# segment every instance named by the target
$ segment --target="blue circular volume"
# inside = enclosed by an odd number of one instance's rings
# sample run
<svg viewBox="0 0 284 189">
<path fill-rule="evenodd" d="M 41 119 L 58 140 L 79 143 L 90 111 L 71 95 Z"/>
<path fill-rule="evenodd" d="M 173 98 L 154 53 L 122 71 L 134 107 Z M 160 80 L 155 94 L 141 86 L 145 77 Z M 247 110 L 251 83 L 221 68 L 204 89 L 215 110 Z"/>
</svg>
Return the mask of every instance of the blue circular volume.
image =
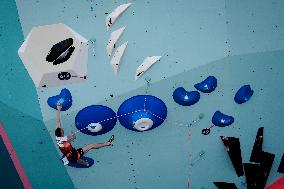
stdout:
<svg viewBox="0 0 284 189">
<path fill-rule="evenodd" d="M 250 85 L 245 85 L 243 86 L 239 89 L 235 95 L 234 99 L 236 103 L 241 104 L 248 101 L 250 99 L 254 92 L 251 88 Z"/>
<path fill-rule="evenodd" d="M 47 103 L 49 106 L 55 109 L 57 109 L 57 103 L 60 102 L 62 106 L 62 109 L 60 110 L 64 111 L 68 110 L 72 105 L 72 96 L 69 90 L 65 88 L 61 90 L 60 94 L 48 98 Z"/>
<path fill-rule="evenodd" d="M 194 104 L 198 102 L 200 98 L 200 93 L 197 91 L 187 91 L 182 87 L 178 87 L 173 93 L 173 95 L 172 95 L 175 102 L 183 106 L 189 106 Z"/>
<path fill-rule="evenodd" d="M 130 98 L 123 102 L 120 106 L 117 113 L 118 118 L 121 124 L 122 125 L 126 128 L 135 131 L 144 131 L 153 129 L 157 127 L 163 123 L 167 116 L 167 108 L 164 102 L 160 99 L 154 96 L 148 95 L 138 95 Z"/>
<path fill-rule="evenodd" d="M 217 79 L 213 76 L 208 76 L 205 80 L 201 82 L 194 85 L 195 88 L 200 91 L 204 93 L 210 93 L 215 90 L 215 89 L 217 86 Z"/>
<path fill-rule="evenodd" d="M 219 111 L 216 111 L 213 116 L 212 119 L 212 123 L 216 126 L 223 127 L 231 125 L 234 121 L 234 118 L 231 116 L 224 114 Z"/>
<path fill-rule="evenodd" d="M 116 124 L 117 118 L 115 113 L 111 108 L 101 105 L 92 105 L 84 108 L 78 112 L 75 118 L 75 124 L 77 129 L 84 133 L 88 135 L 93 135 L 93 136 L 105 134 L 106 133 L 113 129 Z"/>
</svg>

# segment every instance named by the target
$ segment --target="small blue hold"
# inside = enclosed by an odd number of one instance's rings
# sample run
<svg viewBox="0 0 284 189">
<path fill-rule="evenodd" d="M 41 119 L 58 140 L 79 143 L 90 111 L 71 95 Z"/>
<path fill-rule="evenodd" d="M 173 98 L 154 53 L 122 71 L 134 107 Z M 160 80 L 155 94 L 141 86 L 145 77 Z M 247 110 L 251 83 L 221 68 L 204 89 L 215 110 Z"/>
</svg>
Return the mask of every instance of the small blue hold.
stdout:
<svg viewBox="0 0 284 189">
<path fill-rule="evenodd" d="M 223 127 L 231 125 L 234 121 L 234 118 L 231 116 L 224 114 L 219 111 L 216 111 L 213 116 L 212 119 L 212 123 L 216 126 Z"/>
<path fill-rule="evenodd" d="M 200 98 L 200 93 L 197 91 L 187 91 L 182 87 L 178 87 L 173 93 L 173 95 L 172 95 L 175 102 L 183 106 L 189 106 L 194 104 L 198 102 Z"/>
<path fill-rule="evenodd" d="M 59 95 L 53 96 L 48 98 L 47 103 L 49 106 L 55 109 L 57 109 L 57 103 L 60 102 L 62 106 L 62 109 L 60 110 L 64 111 L 68 110 L 72 105 L 72 96 L 69 90 L 65 88 L 63 89 L 62 89 Z"/>
<path fill-rule="evenodd" d="M 205 80 L 201 82 L 194 85 L 195 88 L 200 91 L 204 93 L 210 93 L 215 90 L 215 89 L 217 86 L 217 79 L 213 76 L 208 76 Z"/>
<path fill-rule="evenodd" d="M 83 156 L 81 156 L 80 159 L 81 159 L 88 162 L 89 166 L 87 167 L 84 166 L 76 162 L 73 162 L 69 161 L 68 166 L 76 168 L 87 168 L 91 167 L 94 163 L 94 160 L 91 158 Z M 64 157 L 63 155 L 62 159 Z"/>
<path fill-rule="evenodd" d="M 235 95 L 234 99 L 236 103 L 241 104 L 248 101 L 250 99 L 254 92 L 251 88 L 250 85 L 245 85 L 243 86 L 239 89 Z"/>
</svg>

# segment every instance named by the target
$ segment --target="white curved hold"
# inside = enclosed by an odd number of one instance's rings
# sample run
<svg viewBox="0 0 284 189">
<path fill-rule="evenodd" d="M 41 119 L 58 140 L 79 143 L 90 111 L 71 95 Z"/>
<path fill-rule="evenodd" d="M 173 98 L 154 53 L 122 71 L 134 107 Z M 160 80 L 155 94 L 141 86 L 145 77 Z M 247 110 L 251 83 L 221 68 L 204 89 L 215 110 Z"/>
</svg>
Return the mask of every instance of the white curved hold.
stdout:
<svg viewBox="0 0 284 189">
<path fill-rule="evenodd" d="M 95 132 L 96 133 L 102 130 L 102 125 L 99 123 L 90 123 L 87 127 L 87 129 L 91 132 Z"/>
<path fill-rule="evenodd" d="M 116 75 L 117 75 L 121 59 L 127 46 L 128 42 L 125 42 L 125 43 L 118 47 L 114 53 L 113 58 L 112 56 L 111 62 L 112 68 L 115 74 Z"/>
<path fill-rule="evenodd" d="M 160 60 L 161 56 L 149 56 L 151 57 L 146 57 L 141 65 L 140 64 L 136 71 L 135 80 L 139 79 L 143 74 L 146 71 L 155 63 L 159 60 Z"/>
<path fill-rule="evenodd" d="M 107 55 L 110 57 L 114 48 L 115 48 L 116 44 L 116 43 L 119 39 L 123 32 L 125 28 L 126 27 L 122 27 L 112 32 L 108 41 L 107 48 L 106 46 Z"/>
<path fill-rule="evenodd" d="M 114 24 L 117 19 L 123 12 L 127 10 L 127 8 L 132 4 L 130 3 L 126 3 L 128 4 L 124 4 L 120 5 L 112 12 L 106 17 L 106 23 L 107 31 L 108 31 L 110 27 Z"/>
<path fill-rule="evenodd" d="M 134 127 L 134 128 L 138 130 L 139 131 L 145 131 L 150 129 L 153 125 L 153 121 L 151 119 L 147 118 L 142 118 L 138 119 L 136 122 L 135 120 Z"/>
</svg>

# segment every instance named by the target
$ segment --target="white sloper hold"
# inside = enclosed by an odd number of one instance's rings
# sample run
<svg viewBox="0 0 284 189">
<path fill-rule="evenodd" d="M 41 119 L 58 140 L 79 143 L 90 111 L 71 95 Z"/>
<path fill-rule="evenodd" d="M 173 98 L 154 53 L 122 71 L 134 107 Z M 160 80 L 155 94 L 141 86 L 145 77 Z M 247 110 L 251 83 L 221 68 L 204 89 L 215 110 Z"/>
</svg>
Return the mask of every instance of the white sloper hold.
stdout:
<svg viewBox="0 0 284 189">
<path fill-rule="evenodd" d="M 114 24 L 117 19 L 123 12 L 127 10 L 127 8 L 132 4 L 130 3 L 126 3 L 128 4 L 124 4 L 120 5 L 112 12 L 106 17 L 106 23 L 107 31 L 108 31 L 110 27 Z"/>
<path fill-rule="evenodd" d="M 110 58 L 112 53 L 112 52 L 115 47 L 117 42 L 124 31 L 125 27 L 122 27 L 112 32 L 108 41 L 107 47 L 106 48 L 107 54 Z"/>
<path fill-rule="evenodd" d="M 137 68 L 135 78 L 135 80 L 139 79 L 143 74 L 146 71 L 155 63 L 162 57 L 160 56 L 149 56 L 151 57 L 146 57 L 141 65 Z"/>
<path fill-rule="evenodd" d="M 116 75 L 117 75 L 121 59 L 127 46 L 128 42 L 125 42 L 125 43 L 118 47 L 114 53 L 113 58 L 112 56 L 111 62 L 112 68 L 115 74 Z"/>
</svg>

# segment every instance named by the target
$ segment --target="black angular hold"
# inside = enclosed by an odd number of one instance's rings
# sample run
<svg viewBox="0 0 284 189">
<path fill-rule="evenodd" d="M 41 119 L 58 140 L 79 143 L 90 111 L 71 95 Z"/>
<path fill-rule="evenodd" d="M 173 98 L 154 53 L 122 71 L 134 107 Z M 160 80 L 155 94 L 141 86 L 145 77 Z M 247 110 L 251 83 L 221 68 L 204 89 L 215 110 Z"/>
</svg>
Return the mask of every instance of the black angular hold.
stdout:
<svg viewBox="0 0 284 189">
<path fill-rule="evenodd" d="M 284 173 L 284 153 L 283 153 L 281 161 L 279 166 L 277 172 L 282 173 Z"/>
<path fill-rule="evenodd" d="M 260 164 L 260 179 L 261 177 L 259 184 L 260 182 L 260 188 L 265 188 L 265 185 L 269 175 L 273 162 L 275 158 L 275 154 L 273 154 L 266 152 L 261 152 L 260 159 L 259 158 Z"/>
<path fill-rule="evenodd" d="M 63 40 L 59 42 L 52 46 L 52 48 L 51 48 L 49 53 L 46 58 L 46 61 L 51 62 L 55 61 L 60 55 L 64 52 L 73 44 L 73 40 L 72 38 L 68 38 L 68 39 Z"/>
<path fill-rule="evenodd" d="M 239 138 L 231 137 L 227 137 L 221 136 L 221 138 L 227 151 L 233 165 L 238 176 L 239 177 L 244 175 L 242 159 Z"/>
<path fill-rule="evenodd" d="M 71 47 L 59 56 L 53 63 L 53 65 L 56 65 L 62 63 L 66 61 L 70 58 L 72 54 L 75 49 L 75 47 L 73 46 Z"/>
<path fill-rule="evenodd" d="M 264 137 L 263 136 L 263 129 L 265 128 L 261 127 L 258 130 L 255 140 L 255 141 L 252 152 L 250 158 L 250 162 L 254 162 L 259 163 L 261 157 L 259 156 L 261 156 L 263 141 Z"/>
<path fill-rule="evenodd" d="M 75 49 L 75 47 L 71 45 L 73 45 L 73 40 L 72 38 L 68 38 L 53 45 L 48 54 L 46 57 L 46 61 L 49 62 L 53 62 L 53 65 L 56 65 L 62 63 L 66 61 L 70 58 L 72 54 Z"/>
<path fill-rule="evenodd" d="M 217 188 L 222 189 L 237 189 L 236 185 L 233 183 L 219 182 L 213 182 Z"/>
<path fill-rule="evenodd" d="M 261 182 L 260 184 L 261 177 L 261 173 L 260 175 L 261 169 L 259 164 L 249 163 L 244 163 L 244 168 L 246 179 L 247 185 L 247 189 L 264 189 L 262 188 L 261 187 Z"/>
</svg>

